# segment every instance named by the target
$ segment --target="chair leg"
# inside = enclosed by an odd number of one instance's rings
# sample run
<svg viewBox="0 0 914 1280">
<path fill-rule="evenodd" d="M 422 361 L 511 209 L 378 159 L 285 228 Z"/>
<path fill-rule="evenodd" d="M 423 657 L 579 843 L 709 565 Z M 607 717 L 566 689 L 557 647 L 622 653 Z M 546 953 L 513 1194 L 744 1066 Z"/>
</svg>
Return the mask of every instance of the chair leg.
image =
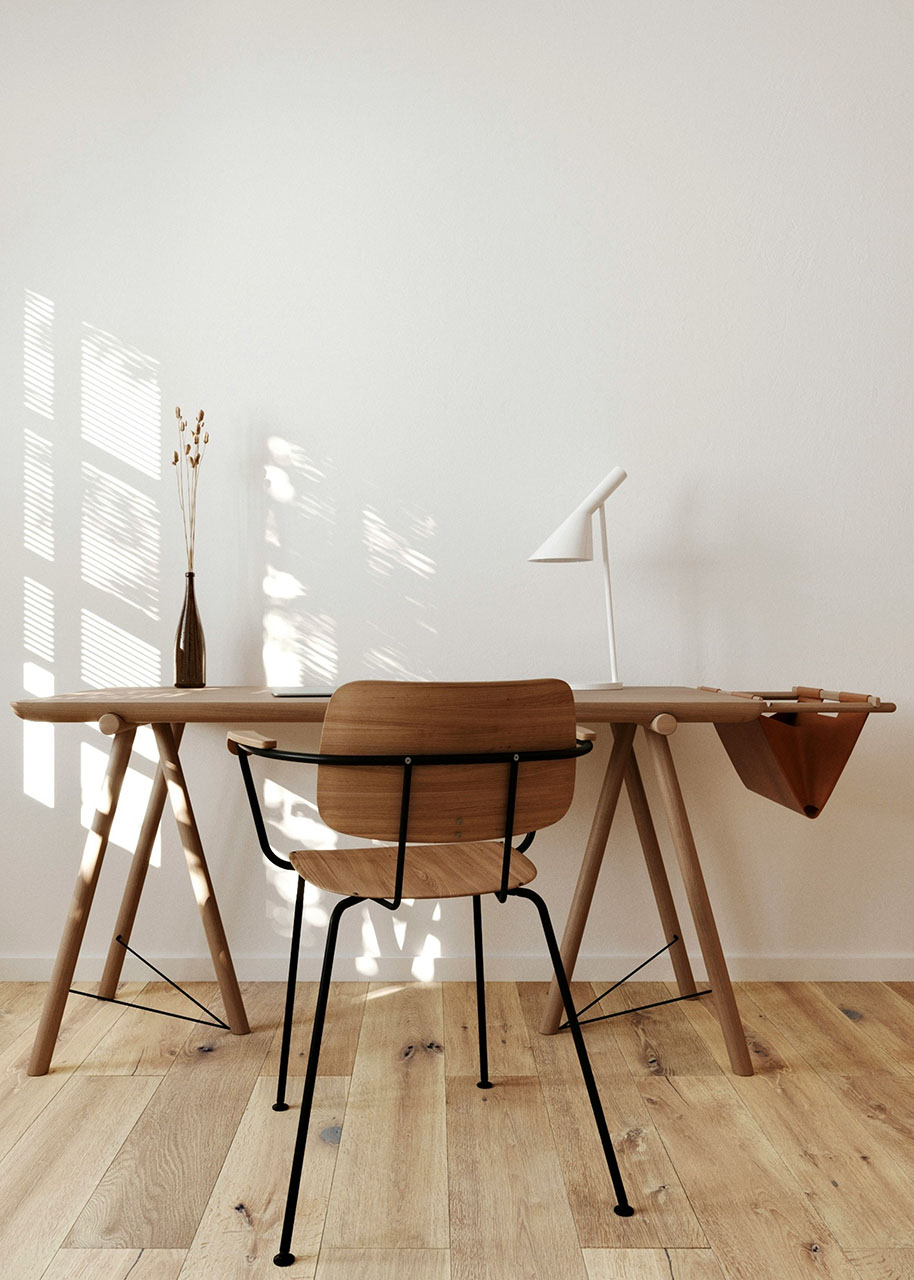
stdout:
<svg viewBox="0 0 914 1280">
<path fill-rule="evenodd" d="M 337 903 L 330 917 L 314 1020 L 286 1204 L 279 1251 L 273 1258 L 275 1266 L 285 1267 L 294 1264 L 295 1256 L 290 1251 L 317 1072 L 333 962 L 340 920 L 344 911 L 349 907 L 364 900 L 359 897 L 348 897 Z"/>
<path fill-rule="evenodd" d="M 616 1214 L 623 1217 L 632 1216 L 634 1212 L 628 1201 L 621 1173 L 619 1169 L 599 1095 L 562 961 L 560 952 L 546 904 L 538 894 L 524 886 L 508 891 L 512 896 L 521 896 L 529 899 L 537 907 L 566 1014 L 606 1160 L 609 1172 L 618 1201 L 614 1208 Z"/>
<path fill-rule="evenodd" d="M 486 1089 L 493 1087 L 488 1074 L 487 1037 L 482 924 L 481 899 L 480 895 L 473 895 L 474 938 L 478 1032 L 480 1067 L 480 1078 L 477 1084 L 477 1088 Z"/>
<path fill-rule="evenodd" d="M 276 1101 L 271 1108 L 275 1111 L 283 1111 L 288 1109 L 288 1104 L 285 1100 L 292 1029 L 303 911 L 304 879 L 299 875 L 294 910 L 284 1018 Z"/>
</svg>

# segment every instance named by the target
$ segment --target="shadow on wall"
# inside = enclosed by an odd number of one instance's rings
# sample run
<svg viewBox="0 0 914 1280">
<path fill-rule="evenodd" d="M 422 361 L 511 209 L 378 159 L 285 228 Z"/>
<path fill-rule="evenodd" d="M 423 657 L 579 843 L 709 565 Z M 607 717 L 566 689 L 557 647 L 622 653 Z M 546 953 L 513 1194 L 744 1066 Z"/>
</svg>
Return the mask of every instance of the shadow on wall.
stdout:
<svg viewBox="0 0 914 1280">
<path fill-rule="evenodd" d="M 162 409 L 157 360 L 87 321 L 75 332 L 57 332 L 54 300 L 26 290 L 23 331 L 24 426 L 23 439 L 23 688 L 26 695 L 47 697 L 59 689 L 160 685 L 164 679 L 160 601 L 162 573 L 161 532 L 163 482 Z M 427 512 L 400 509 L 394 519 L 350 489 L 341 501 L 339 475 L 332 459 L 312 460 L 298 445 L 274 436 L 266 442 L 267 505 L 265 539 L 263 663 L 268 684 L 332 686 L 354 676 L 419 679 L 433 676 L 428 664 L 410 659 L 409 635 L 436 636 L 431 592 L 436 566 L 429 552 L 436 525 Z M 426 903 L 393 917 L 384 912 L 380 936 L 365 908 L 358 970 L 372 977 L 381 954 L 411 956 L 414 977 L 431 980 L 441 943 L 431 926 L 441 916 L 438 904 Z M 28 799 L 49 809 L 71 803 L 73 781 L 50 724 L 23 722 L 23 792 Z M 285 845 L 335 848 L 338 838 L 321 823 L 312 799 L 270 778 L 263 792 L 267 816 Z M 146 808 L 157 759 L 151 731 L 141 728 L 123 787 L 110 844 L 132 852 Z M 92 726 L 79 727 L 79 787 L 82 826 L 90 827 L 110 745 Z M 295 879 L 266 867 L 270 929 L 289 936 Z M 308 891 L 305 946 L 320 946 L 329 912 L 318 890 Z M 341 628 L 338 618 L 361 572 L 357 621 Z M 78 379 L 67 362 L 78 352 Z M 340 593 L 340 564 L 349 570 Z M 151 865 L 162 863 L 158 840 Z"/>
<path fill-rule="evenodd" d="M 66 687 L 98 687 L 161 684 L 162 660 L 158 640 L 160 565 L 160 520 L 157 500 L 161 478 L 161 408 L 156 361 L 87 322 L 76 333 L 56 334 L 54 301 L 28 290 L 24 298 L 23 369 L 25 422 L 23 437 L 23 687 L 26 694 L 45 697 L 56 692 L 59 673 Z M 133 848 L 149 793 L 156 755 L 149 730 L 139 732 L 134 757 L 126 777 L 111 842 L 125 849 Z M 61 761 L 55 752 L 55 726 L 23 722 L 23 789 L 26 797 L 54 809 Z M 82 825 L 89 827 L 107 758 L 107 744 L 101 735 L 84 725 L 79 746 Z M 78 349 L 78 434 L 72 430 L 73 406 L 61 403 L 57 388 L 57 343 L 66 353 Z M 79 583 L 78 601 L 73 603 L 73 583 Z M 158 844 L 152 862 L 159 865 Z"/>
<path fill-rule="evenodd" d="M 349 475 L 344 478 L 332 457 L 313 457 L 292 441 L 273 435 L 264 442 L 264 469 L 267 497 L 264 536 L 263 665 L 268 685 L 331 688 L 352 678 L 431 679 L 435 672 L 416 655 L 424 646 L 409 644 L 418 631 L 424 640 L 437 636 L 431 588 L 437 568 L 429 550 L 436 526 L 430 513 L 400 506 L 393 517 L 362 496 L 371 486 Z M 411 955 L 413 977 L 432 981 L 442 943 L 432 927 L 440 918 L 440 904 L 423 902 L 393 915 L 380 908 L 375 918 L 366 905 L 361 911 L 361 953 L 355 968 L 367 977 L 375 976 L 381 955 Z M 348 841 L 322 824 L 314 800 L 314 773 L 301 766 L 296 773 L 276 773 L 263 783 L 264 812 L 272 835 L 281 847 L 337 848 Z M 265 865 L 265 874 L 280 901 L 270 912 L 273 928 L 290 936 L 296 877 Z M 302 942 L 304 950 L 321 945 L 333 898 L 307 887 Z M 358 613 L 350 611 L 353 597 L 358 597 Z"/>
</svg>

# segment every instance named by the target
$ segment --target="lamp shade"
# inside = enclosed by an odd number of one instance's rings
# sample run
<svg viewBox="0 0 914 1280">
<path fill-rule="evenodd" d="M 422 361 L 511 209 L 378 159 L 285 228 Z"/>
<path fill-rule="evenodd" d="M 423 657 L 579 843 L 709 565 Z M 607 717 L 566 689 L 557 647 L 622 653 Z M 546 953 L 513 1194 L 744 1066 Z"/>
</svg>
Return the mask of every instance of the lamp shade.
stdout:
<svg viewBox="0 0 914 1280">
<path fill-rule="evenodd" d="M 532 561 L 571 562 L 593 560 L 592 517 L 597 509 L 628 476 L 622 468 L 615 467 L 528 559 Z"/>
</svg>

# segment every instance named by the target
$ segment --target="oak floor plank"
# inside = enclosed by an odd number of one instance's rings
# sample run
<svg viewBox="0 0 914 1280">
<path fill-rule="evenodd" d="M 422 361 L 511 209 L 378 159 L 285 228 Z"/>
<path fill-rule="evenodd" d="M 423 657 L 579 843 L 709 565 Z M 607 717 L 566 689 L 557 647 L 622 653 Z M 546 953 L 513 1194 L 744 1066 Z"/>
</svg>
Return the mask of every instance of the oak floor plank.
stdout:
<svg viewBox="0 0 914 1280">
<path fill-rule="evenodd" d="M 518 1280 L 587 1280 L 582 1255 L 540 1086 L 536 1077 L 506 1078 L 490 1091 L 478 1090 L 475 1076 L 447 1078 L 448 1167 L 450 1188 L 451 1280 Z"/>
<path fill-rule="evenodd" d="M 914 1199 L 911 1194 L 914 1169 L 914 1079 L 882 1072 L 856 1078 L 857 1088 L 846 1078 L 811 1069 L 806 1059 L 769 1021 L 761 1034 L 758 1025 L 767 1021 L 745 994 L 742 1003 L 743 1022 L 756 1070 L 754 1077 L 730 1077 L 730 1083 L 748 1107 L 842 1247 L 896 1247 L 910 1244 L 914 1219 Z M 716 1020 L 697 1002 L 688 1002 L 690 1020 L 705 1034 L 717 1057 L 726 1053 Z M 874 1089 L 896 1096 L 895 1111 L 908 1118 L 894 1127 L 880 1118 L 890 1116 L 889 1107 L 872 1097 Z"/>
<path fill-rule="evenodd" d="M 200 1028 L 191 1022 L 161 1015 L 168 1013 L 202 1018 L 206 1016 L 166 983 L 148 983 L 139 1002 L 159 1012 L 126 1009 L 111 1029 L 96 1045 L 76 1069 L 78 1074 L 165 1075 L 182 1047 L 191 1036 L 200 1034 Z M 186 983 L 184 988 L 204 1005 L 211 1008 L 219 989 L 215 983 Z"/>
<path fill-rule="evenodd" d="M 800 1047 L 804 1058 L 818 1070 L 840 1074 L 862 1074 L 872 1071 L 905 1072 L 904 1066 L 872 1040 L 866 1032 L 849 1019 L 812 983 L 794 982 L 753 983 L 738 984 L 738 991 L 747 994 L 796 1047 Z"/>
<path fill-rule="evenodd" d="M 914 1074 L 908 1037 L 914 1015 L 914 984 L 744 984 L 738 996 L 756 1075 L 732 1077 L 718 1023 L 706 998 L 638 1015 L 595 1024 L 584 1031 L 636 1216 L 619 1219 L 569 1034 L 538 1035 L 546 984 L 487 984 L 492 1091 L 478 1091 L 474 984 L 338 984 L 333 994 L 293 1249 L 300 1258 L 285 1274 L 306 1280 L 658 1280 L 914 1280 Z M 282 984 L 244 987 L 255 1032 L 246 1038 L 83 999 L 69 1001 L 52 1071 L 44 1078 L 25 1075 L 44 985 L 11 983 L 0 988 L 0 1183 L 0 1278 L 12 1280 L 261 1280 L 280 1274 L 273 1266 L 297 1116 L 298 1082 L 290 1089 L 291 1111 L 271 1111 L 283 997 Z M 300 1054 L 310 1033 L 312 984 L 302 984 L 296 1028 Z M 345 1062 L 352 1070 L 360 1105 L 344 1112 L 346 1079 L 324 1073 Z M 627 1005 L 674 992 L 640 983 L 616 999 Z M 154 1003 L 159 991 L 127 983 L 121 997 Z M 575 985 L 579 1004 L 592 998 L 588 983 Z M 435 1235 L 421 1240 L 415 1225 L 421 1218 Z M 186 1036 L 174 1054 L 174 1026 Z"/>
<path fill-rule="evenodd" d="M 97 1183 L 153 1095 L 159 1081 L 149 1078 L 75 1078 L 70 1078 L 0 1164 L 0 1204 L 2 1208 L 2 1274 L 12 1280 L 40 1280 L 93 1186 Z"/>
<path fill-rule="evenodd" d="M 855 1250 L 847 1252 L 849 1259 L 857 1269 L 861 1280 L 914 1280 L 914 1250 Z"/>
<path fill-rule="evenodd" d="M 373 984 L 368 993 L 322 1245 L 334 1248 L 401 1248 L 442 1249 L 449 1245 L 442 1002 L 441 984 L 378 984 Z"/>
<path fill-rule="evenodd" d="M 885 984 L 878 982 L 825 982 L 815 984 L 817 990 L 876 1045 L 909 1070 L 914 1072 L 914 1005 Z"/>
<path fill-rule="evenodd" d="M 257 1082 L 180 1273 L 180 1280 L 264 1280 L 277 1274 L 272 1260 L 279 1247 L 285 1195 L 299 1113 L 297 1105 L 286 1112 L 273 1112 L 271 1105 L 275 1096 L 276 1080 L 263 1076 Z M 281 1273 L 296 1280 L 314 1275 L 345 1110 L 349 1078 L 321 1076 L 317 1080 L 293 1241 L 296 1262 Z"/>
<path fill-rule="evenodd" d="M 759 1076 L 792 1068 L 796 1070 L 813 1070 L 800 1051 L 772 1022 L 770 1018 L 743 991 L 740 1001 L 741 1024 L 746 1037 L 754 1072 Z M 725 1073 L 730 1075 L 729 1058 L 720 1024 L 710 1004 L 710 996 L 681 1002 L 681 1009 Z M 675 983 L 668 983 L 667 988 L 671 995 L 676 993 Z"/>
<path fill-rule="evenodd" d="M 620 1218 L 611 1211 L 616 1200 L 571 1037 L 567 1030 L 548 1037 L 537 1032 L 549 984 L 518 984 L 545 1100 L 581 1245 L 590 1248 L 626 1247 L 636 1250 L 673 1246 L 690 1250 L 708 1244 L 616 1041 L 616 1020 L 594 1024 L 584 1029 L 585 1040 L 628 1196 L 637 1213 L 632 1218 Z M 571 989 L 578 1008 L 587 1003 L 600 989 L 574 983 Z"/>
<path fill-rule="evenodd" d="M 28 1028 L 37 1022 L 41 1014 L 46 986 L 37 982 L 8 982 L 1 985 L 0 992 L 0 1052 L 4 1051 Z"/>
<path fill-rule="evenodd" d="M 813 1270 L 820 1280 L 859 1280 L 854 1269 L 811 1207 L 766 1137 L 727 1080 L 722 1076 L 660 1076 L 639 1081 L 639 1086 L 714 1253 L 728 1280 L 758 1280 L 761 1276 L 787 1280 L 807 1280 Z"/>
<path fill-rule="evenodd" d="M 492 1080 L 504 1076 L 535 1075 L 536 1068 L 530 1044 L 528 1028 L 519 999 L 516 984 L 508 982 L 486 983 L 486 1020 L 489 1073 Z M 445 1074 L 468 1076 L 478 1072 L 479 1062 L 477 1007 L 475 982 L 449 982 L 442 985 L 445 1033 Z"/>
<path fill-rule="evenodd" d="M 321 1254 L 316 1280 L 451 1280 L 448 1250 L 371 1249 L 324 1249 Z"/>
<path fill-rule="evenodd" d="M 605 1249 L 595 1250 L 584 1248 L 583 1253 L 589 1280 L 725 1280 L 711 1249 Z"/>
<path fill-rule="evenodd" d="M 892 981 L 888 981 L 884 984 L 898 995 L 909 1003 L 914 1005 L 914 982 Z"/>
<path fill-rule="evenodd" d="M 827 1082 L 811 1071 L 787 1072 L 732 1079 L 732 1085 L 792 1174 L 841 1247 L 893 1247 L 914 1245 L 914 1199 L 910 1177 L 845 1106 Z"/>
<path fill-rule="evenodd" d="M 333 1076 L 351 1076 L 355 1059 L 369 983 L 340 981 L 331 983 L 327 1017 L 324 1028 L 318 1074 Z M 316 982 L 297 983 L 288 1072 L 289 1076 L 303 1076 L 306 1070 L 318 987 Z M 262 1074 L 278 1076 L 282 1031 L 280 1023 L 262 1067 Z"/>
<path fill-rule="evenodd" d="M 668 1074 L 679 1075 L 719 1075 L 721 1069 L 701 1037 L 696 1034 L 681 1006 L 691 1002 L 680 1002 L 632 1013 L 612 1019 L 617 1040 L 633 1075 L 648 1076 Z M 603 999 L 587 1016 L 637 1009 L 641 1005 L 669 999 L 670 993 L 666 982 L 628 982 Z M 608 984 L 594 984 L 593 994 L 597 995 Z"/>
<path fill-rule="evenodd" d="M 185 1256 L 183 1250 L 60 1249 L 41 1280 L 177 1280 Z"/>
<path fill-rule="evenodd" d="M 0 1056 L 0 1157 L 6 1154 L 64 1086 L 85 1057 L 118 1021 L 124 1012 L 120 1005 L 75 997 L 68 1001 L 50 1071 L 43 1076 L 30 1077 L 27 1073 L 36 1027 L 28 1025 Z M 136 999 L 143 988 L 143 984 L 123 984 L 118 990 L 119 999 Z"/>
<path fill-rule="evenodd" d="M 914 1084 L 910 1077 L 893 1075 L 886 1073 L 871 1073 L 864 1076 L 841 1076 L 830 1074 L 825 1078 L 877 1143 L 888 1152 L 914 1185 Z"/>
<path fill-rule="evenodd" d="M 250 1096 L 282 1009 L 282 984 L 242 984 L 242 991 L 251 1027 L 251 1034 L 238 1037 L 224 1030 L 197 1027 L 160 1082 L 154 1098 L 90 1197 L 66 1240 L 68 1247 L 188 1249 Z"/>
</svg>

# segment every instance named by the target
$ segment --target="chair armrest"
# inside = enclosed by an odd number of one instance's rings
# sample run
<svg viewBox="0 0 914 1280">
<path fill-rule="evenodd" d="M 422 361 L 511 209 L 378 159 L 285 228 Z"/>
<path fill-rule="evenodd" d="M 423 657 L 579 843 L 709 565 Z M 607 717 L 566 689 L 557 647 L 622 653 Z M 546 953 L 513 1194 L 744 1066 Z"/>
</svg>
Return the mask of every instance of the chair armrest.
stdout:
<svg viewBox="0 0 914 1280">
<path fill-rule="evenodd" d="M 226 744 L 228 751 L 234 755 L 238 755 L 238 745 L 268 750 L 277 748 L 277 740 L 265 737 L 252 729 L 232 729 L 227 732 Z"/>
<path fill-rule="evenodd" d="M 596 731 L 581 725 L 576 725 L 576 739 L 578 742 L 595 740 L 597 735 Z"/>
</svg>

